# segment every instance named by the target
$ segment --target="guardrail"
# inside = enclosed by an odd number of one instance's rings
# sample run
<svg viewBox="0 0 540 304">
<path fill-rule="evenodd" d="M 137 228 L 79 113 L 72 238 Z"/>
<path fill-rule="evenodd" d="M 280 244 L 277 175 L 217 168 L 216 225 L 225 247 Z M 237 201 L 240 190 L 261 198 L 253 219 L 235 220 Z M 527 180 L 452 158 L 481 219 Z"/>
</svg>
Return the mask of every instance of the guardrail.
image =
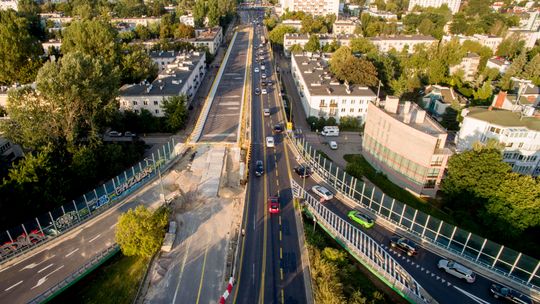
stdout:
<svg viewBox="0 0 540 304">
<path fill-rule="evenodd" d="M 135 190 L 145 185 L 176 157 L 180 152 L 175 143 L 173 137 L 157 151 L 157 156 L 153 152 L 151 158 L 145 159 L 104 184 L 76 199 L 52 210 L 47 213 L 0 233 L 0 257 L 0 265 L 20 255 L 38 247 L 67 232 L 110 208 Z"/>
<path fill-rule="evenodd" d="M 394 258 L 381 246 L 373 239 L 359 229 L 335 214 L 308 193 L 297 183 L 291 179 L 291 186 L 294 197 L 300 198 L 304 199 L 303 205 L 306 210 L 319 225 L 355 257 L 359 261 L 390 287 L 407 300 L 412 303 L 435 303 L 435 301 Z"/>
<path fill-rule="evenodd" d="M 120 250 L 119 246 L 116 244 L 99 253 L 84 265 L 57 284 L 35 298 L 28 302 L 31 304 L 35 304 L 47 302 L 56 296 L 75 283 L 80 279 L 92 271 L 115 254 Z"/>
<path fill-rule="evenodd" d="M 446 251 L 451 252 L 489 271 L 503 276 L 529 289 L 540 291 L 540 277 L 538 273 L 540 262 L 536 259 L 496 243 L 438 219 L 394 199 L 375 187 L 347 174 L 344 170 L 325 158 L 307 143 L 304 138 L 298 138 L 289 135 L 291 141 L 305 161 L 329 184 L 343 195 L 351 199 L 358 204 L 406 231 Z"/>
</svg>

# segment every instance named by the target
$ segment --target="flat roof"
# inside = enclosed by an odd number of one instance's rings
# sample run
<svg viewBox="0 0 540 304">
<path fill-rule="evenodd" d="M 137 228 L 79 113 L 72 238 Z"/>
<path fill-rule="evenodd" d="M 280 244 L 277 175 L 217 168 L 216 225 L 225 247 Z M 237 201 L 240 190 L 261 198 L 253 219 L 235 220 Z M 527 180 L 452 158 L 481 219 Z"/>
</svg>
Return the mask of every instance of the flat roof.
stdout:
<svg viewBox="0 0 540 304">
<path fill-rule="evenodd" d="M 414 102 L 410 102 L 410 110 L 409 108 L 410 121 L 406 124 L 405 119 L 406 113 L 404 113 L 405 106 L 405 102 L 400 102 L 398 106 L 398 113 L 393 113 L 386 111 L 381 107 L 380 109 L 382 110 L 390 116 L 399 121 L 400 121 L 409 126 L 424 133 L 432 135 L 447 134 L 447 132 L 442 126 L 427 115 L 427 113 L 416 104 Z M 421 123 L 416 123 L 416 117 L 419 113 L 423 113 L 424 117 Z"/>
<path fill-rule="evenodd" d="M 173 69 L 168 67 L 158 75 L 157 79 L 150 84 L 146 83 L 128 84 L 121 87 L 120 92 L 120 97 L 137 96 L 147 95 L 150 96 L 166 96 L 177 95 L 185 84 L 190 75 L 194 72 L 194 68 L 204 55 L 199 52 L 190 52 L 192 53 L 180 55 L 178 59 L 174 61 L 171 65 L 176 65 Z"/>
<path fill-rule="evenodd" d="M 397 35 L 395 36 L 381 36 L 369 38 L 372 41 L 396 41 L 400 40 L 417 41 L 436 41 L 436 39 L 430 36 L 422 35 Z"/>
<path fill-rule="evenodd" d="M 341 96 L 355 96 L 376 97 L 376 95 L 370 88 L 357 85 L 349 85 L 349 93 L 347 90 L 347 86 L 339 82 L 332 74 L 329 70 L 327 62 L 319 57 L 309 56 L 302 54 L 293 54 L 290 58 L 296 62 L 302 77 L 311 95 L 324 96 L 332 96 L 336 95 Z"/>
<path fill-rule="evenodd" d="M 540 117 L 521 117 L 521 114 L 518 112 L 514 112 L 506 110 L 494 109 L 490 110 L 485 107 L 473 107 L 469 108 L 469 112 L 465 117 L 470 117 L 504 127 L 525 127 L 531 130 L 540 131 Z"/>
</svg>

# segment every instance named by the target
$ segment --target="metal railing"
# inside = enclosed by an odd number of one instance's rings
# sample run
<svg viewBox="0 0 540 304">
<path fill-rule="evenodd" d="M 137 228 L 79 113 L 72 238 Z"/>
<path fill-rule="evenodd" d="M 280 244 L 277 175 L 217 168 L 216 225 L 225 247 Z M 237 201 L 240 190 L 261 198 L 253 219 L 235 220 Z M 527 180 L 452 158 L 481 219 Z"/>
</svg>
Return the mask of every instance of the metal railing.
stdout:
<svg viewBox="0 0 540 304">
<path fill-rule="evenodd" d="M 58 283 L 30 301 L 28 302 L 31 304 L 43 303 L 49 300 L 54 297 L 73 284 L 80 278 L 90 272 L 94 270 L 95 268 L 118 252 L 120 250 L 119 246 L 116 244 L 104 250 L 96 255 L 84 265 L 69 275 L 64 279 Z"/>
<path fill-rule="evenodd" d="M 152 153 L 151 158 L 147 158 L 102 185 L 74 200 L 26 222 L 0 233 L 0 257 L 0 265 L 26 252 L 34 249 L 80 225 L 84 222 L 107 210 L 121 201 L 132 192 L 146 184 L 174 159 L 180 152 L 175 143 L 173 137 L 171 140 L 158 149 L 157 153 Z"/>
<path fill-rule="evenodd" d="M 359 229 L 337 215 L 331 211 L 303 189 L 298 183 L 291 179 L 291 187 L 293 192 L 293 196 L 304 199 L 304 206 L 317 223 L 329 233 L 364 265 L 390 287 L 412 303 L 435 303 L 433 299 L 395 259 L 380 245 L 373 239 Z"/>
<path fill-rule="evenodd" d="M 404 230 L 442 249 L 453 253 L 489 271 L 497 273 L 519 284 L 531 289 L 540 290 L 540 277 L 538 273 L 540 262 L 536 259 L 445 222 L 396 200 L 384 193 L 379 189 L 348 174 L 342 169 L 324 157 L 307 143 L 304 138 L 289 137 L 291 141 L 306 162 L 329 184 L 343 195 L 351 199 L 359 205 L 384 218 Z"/>
</svg>

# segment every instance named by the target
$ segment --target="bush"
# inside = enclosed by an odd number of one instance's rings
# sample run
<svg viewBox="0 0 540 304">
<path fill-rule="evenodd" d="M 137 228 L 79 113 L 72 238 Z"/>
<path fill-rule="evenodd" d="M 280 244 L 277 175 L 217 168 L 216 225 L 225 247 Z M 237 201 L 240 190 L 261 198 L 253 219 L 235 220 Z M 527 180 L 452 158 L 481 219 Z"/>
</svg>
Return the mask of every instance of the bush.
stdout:
<svg viewBox="0 0 540 304">
<path fill-rule="evenodd" d="M 345 116 L 340 119 L 340 121 L 339 126 L 341 131 L 356 131 L 361 132 L 363 128 L 363 127 L 359 118 L 350 116 Z"/>
</svg>

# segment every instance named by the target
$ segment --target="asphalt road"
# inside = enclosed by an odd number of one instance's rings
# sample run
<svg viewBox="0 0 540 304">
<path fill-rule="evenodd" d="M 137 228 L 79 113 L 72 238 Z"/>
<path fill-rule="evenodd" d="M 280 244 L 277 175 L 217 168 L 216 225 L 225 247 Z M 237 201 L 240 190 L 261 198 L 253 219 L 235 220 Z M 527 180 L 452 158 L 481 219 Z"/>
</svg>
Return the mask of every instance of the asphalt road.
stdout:
<svg viewBox="0 0 540 304">
<path fill-rule="evenodd" d="M 290 185 L 288 162 L 282 135 L 274 134 L 275 148 L 265 148 L 265 136 L 272 136 L 272 129 L 275 124 L 283 123 L 283 117 L 274 90 L 274 86 L 267 86 L 268 94 L 252 95 L 251 115 L 252 119 L 252 136 L 251 165 L 252 171 L 257 160 L 264 160 L 265 174 L 261 177 L 256 177 L 254 172 L 250 173 L 244 218 L 245 237 L 242 241 L 239 274 L 233 295 L 233 303 L 307 303 L 299 240 L 296 228 L 294 210 Z M 253 54 L 251 71 L 252 79 L 251 84 L 253 93 L 255 88 L 260 88 L 261 72 L 254 73 L 254 66 L 261 67 L 255 62 L 256 56 L 261 56 L 258 52 Z M 267 200 L 271 196 L 279 196 L 280 214 L 269 214 Z M 268 44 L 264 48 L 267 79 L 271 79 L 276 83 L 276 78 L 273 74 L 268 55 Z M 263 17 L 261 12 L 250 11 L 242 14 L 243 22 L 250 22 L 257 15 Z M 256 27 L 253 46 L 257 46 L 261 43 L 262 27 Z M 271 116 L 263 117 L 262 108 L 270 108 Z"/>
<path fill-rule="evenodd" d="M 239 127 L 240 121 L 241 105 L 244 95 L 245 70 L 249 40 L 249 31 L 238 31 L 227 62 L 224 68 L 222 76 L 219 81 L 208 116 L 207 115 L 199 142 L 236 142 L 238 138 Z"/>
</svg>

